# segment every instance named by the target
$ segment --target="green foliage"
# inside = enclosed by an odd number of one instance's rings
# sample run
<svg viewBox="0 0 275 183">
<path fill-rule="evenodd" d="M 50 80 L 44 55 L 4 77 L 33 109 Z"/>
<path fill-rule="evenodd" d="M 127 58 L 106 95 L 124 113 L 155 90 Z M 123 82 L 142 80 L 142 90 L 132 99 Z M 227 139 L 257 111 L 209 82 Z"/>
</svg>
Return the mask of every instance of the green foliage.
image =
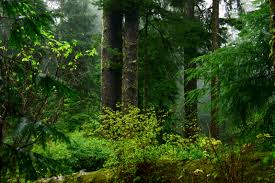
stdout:
<svg viewBox="0 0 275 183">
<path fill-rule="evenodd" d="M 156 114 L 153 110 L 147 111 L 142 111 L 135 107 L 129 107 L 128 112 L 117 111 L 113 111 L 109 109 L 105 109 L 105 111 L 102 117 L 101 125 L 98 131 L 102 136 L 111 139 L 112 143 L 113 153 L 110 157 L 106 163 L 106 167 L 121 167 L 117 170 L 121 173 L 128 173 L 132 175 L 136 172 L 136 165 L 140 163 L 145 161 L 149 161 L 156 158 L 156 152 L 152 149 L 157 143 L 157 137 L 160 131 L 161 117 L 159 120 L 156 115 Z"/>
<path fill-rule="evenodd" d="M 93 137 L 87 137 L 81 132 L 73 132 L 68 135 L 71 141 L 69 145 L 65 143 L 49 141 L 47 144 L 46 148 L 41 147 L 43 146 L 36 145 L 33 150 L 33 152 L 37 153 L 44 157 L 55 160 L 55 161 L 62 162 L 62 166 L 58 167 L 58 171 L 62 174 L 66 174 L 81 171 L 79 170 L 90 171 L 94 171 L 99 169 L 103 167 L 103 165 L 108 158 L 113 153 L 110 147 L 112 143 L 106 140 Z"/>
<path fill-rule="evenodd" d="M 269 31 L 269 10 L 267 4 L 263 4 L 258 9 L 243 16 L 242 19 L 244 25 L 240 33 L 240 38 L 235 42 L 210 54 L 199 57 L 194 61 L 198 64 L 198 69 L 191 71 L 192 75 L 190 78 L 199 78 L 203 79 L 205 83 L 203 88 L 189 93 L 190 100 L 196 99 L 198 96 L 202 96 L 210 90 L 210 84 L 212 79 L 218 76 L 219 80 L 218 90 L 219 92 L 219 98 L 214 102 L 218 104 L 219 108 L 219 119 L 220 123 L 228 124 L 229 128 L 226 132 L 236 135 L 241 135 L 246 136 L 253 131 L 265 131 L 267 126 L 271 127 L 274 121 L 272 114 L 268 113 L 268 120 L 264 116 L 266 110 L 270 111 L 273 106 L 273 92 L 274 90 L 272 72 L 272 64 L 269 58 L 269 46 L 270 34 L 266 33 Z M 273 133 L 274 129 L 272 128 L 268 128 Z M 259 114 L 261 118 L 266 120 L 259 120 Z M 252 136 L 257 136 L 254 132 Z"/>
<path fill-rule="evenodd" d="M 73 52 L 77 52 L 64 59 L 64 63 L 68 63 L 72 68 L 72 72 L 63 72 L 60 76 L 67 84 L 77 91 L 78 96 L 74 98 L 69 98 L 64 101 L 64 108 L 56 125 L 61 130 L 65 132 L 71 132 L 77 129 L 83 129 L 93 131 L 94 129 L 84 128 L 80 127 L 85 124 L 86 126 L 93 125 L 93 121 L 97 120 L 100 109 L 100 59 L 98 54 L 100 39 L 100 27 L 99 19 L 97 16 L 98 12 L 90 0 L 72 0 L 68 1 L 58 0 L 50 0 L 58 6 L 53 10 L 56 14 L 59 21 L 56 21 L 54 33 L 60 42 L 73 42 L 77 44 L 73 48 Z"/>
<path fill-rule="evenodd" d="M 12 127 L 12 130 L 9 130 L 4 142 L 3 146 L 1 146 L 1 151 L 0 155 L 3 165 L 2 174 L 1 179 L 5 182 L 6 179 L 12 179 L 18 176 L 25 179 L 30 180 L 34 180 L 39 177 L 43 176 L 49 172 L 54 172 L 55 170 L 54 166 L 58 166 L 58 162 L 56 162 L 49 158 L 42 156 L 39 154 L 31 152 L 31 149 L 34 144 L 39 144 L 45 148 L 47 139 L 57 140 L 61 140 L 68 143 L 68 138 L 54 128 L 47 124 L 44 124 L 40 122 L 29 121 L 29 119 L 25 118 L 15 119 L 13 120 L 21 120 L 18 122 L 14 121 L 17 125 L 16 127 Z"/>
<path fill-rule="evenodd" d="M 187 16 L 185 11 L 187 2 L 183 1 L 176 3 L 169 0 L 167 1 L 144 1 L 145 5 L 142 5 L 141 12 L 141 28 L 139 42 L 139 107 L 153 107 L 158 110 L 169 114 L 162 129 L 163 132 L 169 133 L 175 131 L 183 131 L 177 127 L 185 123 L 183 115 L 179 116 L 175 111 L 181 107 L 174 104 L 179 100 L 184 100 L 178 98 L 183 95 L 183 90 L 184 82 L 182 69 L 188 65 L 192 58 L 200 55 L 206 51 L 209 44 L 209 35 L 207 31 L 207 27 L 203 20 L 199 18 L 200 12 L 195 12 L 195 17 L 191 18 Z M 195 1 L 198 6 L 202 5 L 201 2 Z M 183 110 L 179 111 L 182 114 Z M 144 92 L 148 95 L 146 97 Z M 148 71 L 146 72 L 145 67 Z"/>
<path fill-rule="evenodd" d="M 158 118 L 155 111 L 151 110 L 146 111 L 142 112 L 139 108 L 133 107 L 129 107 L 129 109 L 127 112 L 123 111 L 113 111 L 110 109 L 105 109 L 103 114 L 101 118 L 102 122 L 101 127 L 97 130 L 102 136 L 109 139 L 118 140 L 135 138 L 139 138 L 141 142 L 145 143 L 154 143 L 157 137 L 157 136 L 161 129 L 160 125 L 163 121 L 163 116 Z"/>
<path fill-rule="evenodd" d="M 91 44 L 87 45 L 83 44 L 83 41 L 90 42 L 89 39 L 82 39 L 74 38 L 68 36 L 66 40 L 58 40 L 49 31 L 53 22 L 53 14 L 47 10 L 47 7 L 44 1 L 37 1 L 27 0 L 25 1 L 1 1 L 1 24 L 3 28 L 1 31 L 1 44 L 0 57 L 1 61 L 0 76 L 0 89 L 1 93 L 0 100 L 1 105 L 0 110 L 0 174 L 1 180 L 5 182 L 7 179 L 16 180 L 18 176 L 20 180 L 34 180 L 39 177 L 55 175 L 59 172 L 67 172 L 72 169 L 77 172 L 80 166 L 90 170 L 100 166 L 95 163 L 83 165 L 88 159 L 103 164 L 103 157 L 96 158 L 92 155 L 88 157 L 84 154 L 94 154 L 89 151 L 87 146 L 79 151 L 74 150 L 75 156 L 79 158 L 71 161 L 69 165 L 64 162 L 65 158 L 58 159 L 50 155 L 32 151 L 33 146 L 38 145 L 45 150 L 49 143 L 57 143 L 57 141 L 65 141 L 58 148 L 64 149 L 65 144 L 69 143 L 68 137 L 62 132 L 67 131 L 66 124 L 61 128 L 65 120 L 70 119 L 77 121 L 83 120 L 80 124 L 90 121 L 86 116 L 99 109 L 93 105 L 91 101 L 99 97 L 96 91 L 91 92 L 91 85 L 87 85 L 90 95 L 87 97 L 95 97 L 84 102 L 82 95 L 87 93 L 79 90 L 71 77 L 78 74 L 81 67 L 80 61 L 88 60 L 97 55 L 97 51 Z M 88 72 L 88 77 L 94 77 L 94 85 L 98 85 L 99 73 Z M 85 111 L 80 108 L 77 112 L 75 101 L 80 101 L 81 105 L 85 107 Z M 74 111 L 74 119 L 67 115 L 70 111 Z M 86 28 L 92 29 L 93 25 L 87 24 Z M 92 16 L 89 15 L 90 23 L 92 22 Z M 8 41 L 15 47 L 11 47 L 8 43 Z M 78 145 L 72 144 L 72 148 Z M 82 33 L 82 38 L 86 37 Z M 57 150 L 54 155 L 58 155 Z M 59 154 L 61 157 L 62 149 Z M 90 115 L 94 117 L 97 115 Z"/>
<path fill-rule="evenodd" d="M 178 94 L 178 86 L 177 86 L 180 73 L 179 72 L 183 67 L 188 62 L 193 58 L 199 55 L 198 49 L 206 50 L 209 36 L 202 22 L 198 18 L 190 19 L 189 17 L 183 16 L 184 12 L 168 11 L 165 3 L 156 2 L 152 1 L 153 5 L 148 5 L 147 10 L 142 11 L 142 22 L 145 23 L 146 11 L 149 15 L 148 22 L 148 34 L 146 38 L 146 27 L 144 26 L 140 34 L 139 45 L 139 59 L 140 57 L 139 76 L 140 86 L 139 88 L 140 98 L 143 98 L 143 80 L 147 78 L 149 87 L 148 92 L 148 101 L 149 106 L 153 106 L 154 108 L 167 111 L 173 107 L 176 98 Z M 149 69 L 148 78 L 144 77 L 144 62 L 147 62 Z M 148 53 L 147 58 L 145 58 L 146 49 Z"/>
<path fill-rule="evenodd" d="M 128 112 L 116 111 L 111 111 L 110 109 L 106 109 L 101 119 L 101 125 L 97 131 L 105 138 L 110 139 L 112 152 L 106 162 L 104 167 L 115 168 L 118 180 L 131 181 L 137 176 L 139 171 L 144 171 L 140 169 L 147 164 L 156 164 L 165 161 L 178 161 L 203 158 L 204 157 L 209 156 L 207 150 L 207 138 L 203 138 L 194 144 L 194 139 L 185 139 L 178 135 L 167 134 L 163 135 L 162 144 L 159 141 L 161 136 L 160 132 L 163 122 L 164 116 L 157 116 L 153 110 L 143 111 L 135 107 L 131 107 Z M 211 140 L 216 148 L 220 142 L 220 141 Z"/>
<path fill-rule="evenodd" d="M 60 72 L 70 72 L 75 66 L 62 61 L 63 58 L 76 54 L 73 50 L 73 45 L 66 42 L 60 42 L 55 40 L 51 35 L 44 33 L 49 41 L 43 44 L 38 42 L 33 45 L 26 46 L 20 50 L 11 49 L 3 45 L 1 48 L 1 59 L 3 66 L 0 71 L 2 81 L 1 90 L 2 94 L 0 97 L 1 104 L 3 104 L 0 109 L 1 117 L 1 132 L 4 128 L 4 133 L 0 140 L 1 146 L 1 152 L 0 157 L 2 166 L 0 172 L 3 180 L 13 177 L 20 176 L 24 178 L 33 180 L 45 175 L 50 172 L 54 172 L 55 162 L 36 153 L 31 152 L 32 145 L 40 144 L 45 148 L 47 140 L 64 140 L 69 143 L 68 138 L 59 130 L 57 130 L 53 124 L 57 121 L 64 105 L 65 98 L 75 98 L 77 93 L 59 77 Z M 60 59 L 53 68 L 55 71 L 50 74 L 45 63 L 49 60 L 45 60 L 41 56 L 46 53 L 51 55 L 51 59 L 55 60 Z"/>
<path fill-rule="evenodd" d="M 50 0 L 57 4 L 54 8 L 56 22 L 53 27 L 53 14 L 48 11 L 44 0 L 0 1 L 1 20 L 0 71 L 0 182 L 13 181 L 24 181 L 81 171 L 94 171 L 105 167 L 115 171 L 116 181 L 133 182 L 154 182 L 158 181 L 173 182 L 181 181 L 190 182 L 211 181 L 216 182 L 273 181 L 272 176 L 264 177 L 260 175 L 256 178 L 255 174 L 259 173 L 258 169 L 271 175 L 273 171 L 274 153 L 265 153 L 274 150 L 274 105 L 274 83 L 272 63 L 269 58 L 269 8 L 266 1 L 260 4 L 257 10 L 242 15 L 241 18 L 221 20 L 237 27 L 240 31 L 238 40 L 214 52 L 195 59 L 198 68 L 190 71 L 190 79 L 203 79 L 205 83 L 203 88 L 190 92 L 186 102 L 191 102 L 210 91 L 210 81 L 218 75 L 219 81 L 219 96 L 216 102 L 219 107 L 219 121 L 228 127 L 224 134 L 235 146 L 229 145 L 219 140 L 198 135 L 188 139 L 171 132 L 171 115 L 175 110 L 175 100 L 177 96 L 179 71 L 195 57 L 207 51 L 209 46 L 208 19 L 199 20 L 209 9 L 199 13 L 196 7 L 196 17 L 191 19 L 185 15 L 185 2 L 176 0 L 152 1 L 116 1 L 113 8 L 120 8 L 126 10 L 131 2 L 140 7 L 141 25 L 139 44 L 139 81 L 148 80 L 148 105 L 158 110 L 130 107 L 128 111 L 105 109 L 100 117 L 100 65 L 97 50 L 100 41 L 94 10 L 89 0 Z M 197 132 L 197 121 L 193 120 L 190 126 L 183 126 Z M 140 99 L 143 96 L 143 82 L 139 82 Z M 149 69 L 148 79 L 143 68 L 147 62 Z M 74 181 L 80 181 L 78 174 L 72 176 Z M 227 133 L 243 138 L 239 139 L 231 138 Z M 196 1 L 199 7 L 203 7 L 203 1 Z M 99 170 L 99 176 L 109 171 Z M 108 1 L 104 1 L 104 7 L 108 7 Z M 149 20 L 146 31 L 145 19 Z M 81 179 L 91 181 L 85 172 L 86 178 Z M 177 117 L 176 122 L 185 121 Z"/>
<path fill-rule="evenodd" d="M 19 2 L 16 0 L 7 1 L 5 0 L 0 0 L 1 14 L 1 24 L 7 32 L 6 33 L 2 32 L 1 38 L 5 41 L 9 40 L 12 45 L 21 46 L 21 47 L 26 44 L 31 40 L 36 41 L 43 37 L 43 31 L 48 30 L 52 22 L 53 24 L 53 19 L 51 14 L 46 8 L 45 3 L 41 0 L 37 1 L 33 0 L 23 0 Z"/>
</svg>

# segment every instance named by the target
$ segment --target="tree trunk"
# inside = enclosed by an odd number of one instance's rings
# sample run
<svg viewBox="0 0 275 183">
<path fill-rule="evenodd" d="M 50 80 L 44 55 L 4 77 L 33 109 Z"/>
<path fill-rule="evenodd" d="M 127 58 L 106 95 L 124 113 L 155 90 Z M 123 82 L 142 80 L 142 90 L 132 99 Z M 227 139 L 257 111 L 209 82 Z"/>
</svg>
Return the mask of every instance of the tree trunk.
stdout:
<svg viewBox="0 0 275 183">
<path fill-rule="evenodd" d="M 212 137 L 217 138 L 218 136 L 218 128 L 217 124 L 218 112 L 218 107 L 217 103 L 218 95 L 218 77 L 216 76 L 212 79 L 211 84 L 211 116 L 210 129 L 210 133 Z M 213 0 L 212 13 L 212 20 L 211 24 L 212 36 L 212 51 L 214 51 L 219 48 L 219 0 Z"/>
<path fill-rule="evenodd" d="M 185 53 L 184 64 L 184 84 L 185 104 L 184 108 L 185 116 L 185 134 L 187 137 L 194 136 L 197 132 L 198 127 L 197 110 L 197 100 L 193 101 L 186 101 L 188 93 L 196 89 L 197 89 L 197 79 L 193 79 L 189 81 L 187 79 L 189 76 L 187 72 L 190 69 L 194 69 L 196 68 L 196 64 L 191 62 L 193 58 L 194 58 L 197 51 L 195 47 L 189 46 L 191 47 L 185 48 L 184 49 Z M 194 10 L 195 4 L 194 0 L 189 0 L 186 4 L 186 9 L 185 7 L 186 15 L 190 20 L 194 19 Z"/>
<path fill-rule="evenodd" d="M 3 151 L 3 147 L 4 133 L 4 124 L 5 124 L 3 119 L 2 118 L 1 116 L 0 118 L 0 151 Z M 0 179 L 2 176 L 3 162 L 3 158 L 0 154 Z M 1 183 L 1 179 L 0 181 Z"/>
<path fill-rule="evenodd" d="M 9 98 L 8 91 L 9 91 L 8 88 L 10 88 L 9 84 L 9 79 L 8 74 L 10 69 L 9 69 L 7 60 L 3 57 L 0 57 L 0 61 L 2 65 L 1 64 L 0 71 L 0 93 L 5 96 L 3 101 L 2 99 L 0 102 L 1 102 L 0 109 L 0 152 L 3 152 L 4 144 L 5 133 L 7 126 L 6 119 L 8 115 L 8 111 L 7 102 Z M 8 44 L 8 33 L 6 29 L 2 29 L 1 31 L 2 45 L 4 45 L 6 47 Z M 2 171 L 4 167 L 4 161 L 6 157 L 3 157 L 3 154 L 0 153 L 0 183 L 1 183 L 1 179 L 4 175 L 3 176 Z M 5 55 L 5 54 L 2 49 L 1 51 L 0 49 L 1 55 Z"/>
<path fill-rule="evenodd" d="M 145 48 L 144 49 L 144 81 L 144 87 L 143 104 L 143 108 L 146 109 L 148 104 L 148 97 L 149 91 L 148 93 L 149 87 L 149 68 L 148 51 L 148 27 L 149 15 L 150 13 L 148 9 L 148 13 L 147 11 L 145 19 L 145 23 L 144 30 L 145 28 L 144 44 Z"/>
<path fill-rule="evenodd" d="M 102 52 L 101 50 L 102 58 L 102 65 L 101 63 L 102 71 L 102 76 L 101 97 L 102 106 L 103 108 L 107 107 L 115 110 L 117 103 L 121 102 L 121 98 L 122 72 L 122 26 L 123 14 L 120 9 L 115 7 L 117 2 L 113 1 L 109 4 L 103 8 L 103 23 L 102 46 Z"/>
<path fill-rule="evenodd" d="M 271 15 L 270 30 L 272 35 L 271 46 L 271 57 L 273 64 L 273 69 L 275 69 L 275 0 L 270 0 L 270 7 Z M 275 70 L 273 73 L 273 79 L 275 79 L 274 76 L 275 78 Z M 274 84 L 275 86 L 275 83 Z"/>
<path fill-rule="evenodd" d="M 124 45 L 124 57 L 123 64 L 122 94 L 122 98 L 123 104 L 126 110 L 129 106 L 138 106 L 138 63 L 137 56 L 139 28 L 139 12 L 137 7 L 132 4 L 130 8 L 125 12 L 125 22 Z"/>
</svg>

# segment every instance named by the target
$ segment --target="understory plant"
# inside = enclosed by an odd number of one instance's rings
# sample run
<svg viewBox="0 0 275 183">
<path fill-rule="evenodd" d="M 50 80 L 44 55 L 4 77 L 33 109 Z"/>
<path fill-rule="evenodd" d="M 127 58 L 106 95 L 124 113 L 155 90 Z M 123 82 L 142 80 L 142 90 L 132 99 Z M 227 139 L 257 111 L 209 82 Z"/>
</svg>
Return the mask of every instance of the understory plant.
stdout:
<svg viewBox="0 0 275 183">
<path fill-rule="evenodd" d="M 100 135 L 111 142 L 113 151 L 105 165 L 106 168 L 114 168 L 117 172 L 117 180 L 127 182 L 132 181 L 136 178 L 142 181 L 142 174 L 146 172 L 149 167 L 156 167 L 156 165 L 166 162 L 177 162 L 204 158 L 209 155 L 210 151 L 209 142 L 210 140 L 216 148 L 221 142 L 214 139 L 210 139 L 206 137 L 197 138 L 195 143 L 193 138 L 191 139 L 181 137 L 183 136 L 172 134 L 161 134 L 161 127 L 164 122 L 165 116 L 157 116 L 154 110 L 143 111 L 135 107 L 130 107 L 127 112 L 120 110 L 115 111 L 108 109 L 106 109 L 101 117 L 101 125 L 97 132 Z"/>
</svg>

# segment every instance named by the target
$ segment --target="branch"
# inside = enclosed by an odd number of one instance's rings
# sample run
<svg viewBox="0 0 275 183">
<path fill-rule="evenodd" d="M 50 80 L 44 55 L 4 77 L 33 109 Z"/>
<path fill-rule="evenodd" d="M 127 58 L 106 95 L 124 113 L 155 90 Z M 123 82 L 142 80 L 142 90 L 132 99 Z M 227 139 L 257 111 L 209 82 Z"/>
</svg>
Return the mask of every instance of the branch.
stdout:
<svg viewBox="0 0 275 183">
<path fill-rule="evenodd" d="M 42 135 L 41 133 L 34 141 L 28 144 L 22 145 L 24 146 L 18 147 L 21 149 L 26 148 L 35 144 L 39 139 Z"/>
</svg>

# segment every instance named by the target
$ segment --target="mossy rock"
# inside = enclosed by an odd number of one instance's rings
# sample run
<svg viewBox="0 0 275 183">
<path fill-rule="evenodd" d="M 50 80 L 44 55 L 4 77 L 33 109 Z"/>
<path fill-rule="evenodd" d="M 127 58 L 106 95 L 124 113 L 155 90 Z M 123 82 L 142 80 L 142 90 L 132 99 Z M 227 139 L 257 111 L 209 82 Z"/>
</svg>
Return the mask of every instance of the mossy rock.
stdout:
<svg viewBox="0 0 275 183">
<path fill-rule="evenodd" d="M 109 183 L 113 182 L 114 172 L 111 170 L 101 169 L 101 170 L 93 172 L 85 172 L 75 173 L 71 175 L 62 177 L 58 177 L 47 179 L 43 179 L 36 182 L 39 183 Z"/>
</svg>

